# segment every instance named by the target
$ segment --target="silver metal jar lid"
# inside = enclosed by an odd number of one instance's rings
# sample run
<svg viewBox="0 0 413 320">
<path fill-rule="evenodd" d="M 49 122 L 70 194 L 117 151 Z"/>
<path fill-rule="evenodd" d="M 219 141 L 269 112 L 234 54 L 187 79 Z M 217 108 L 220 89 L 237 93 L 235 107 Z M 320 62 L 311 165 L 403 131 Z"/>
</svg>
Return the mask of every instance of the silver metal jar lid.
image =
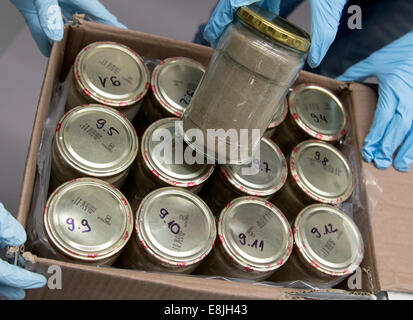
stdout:
<svg viewBox="0 0 413 320">
<path fill-rule="evenodd" d="M 221 173 L 235 188 L 249 195 L 260 196 L 268 196 L 273 194 L 283 186 L 286 180 L 288 172 L 286 161 L 282 152 L 278 146 L 268 138 L 262 138 L 260 145 L 260 157 L 253 156 L 252 164 L 244 165 L 224 165 L 220 166 Z M 248 171 L 252 171 L 252 165 L 259 171 L 255 174 L 248 174 Z"/>
<path fill-rule="evenodd" d="M 300 188 L 310 197 L 319 202 L 333 204 L 339 203 L 344 201 L 351 196 L 354 189 L 355 183 L 354 177 L 349 163 L 341 152 L 333 146 L 325 142 L 314 140 L 308 140 L 299 144 L 293 149 L 290 159 L 290 168 L 292 176 Z"/>
<path fill-rule="evenodd" d="M 218 222 L 218 236 L 223 248 L 230 258 L 234 262 L 245 271 L 250 272 L 266 272 L 274 270 L 283 265 L 287 260 L 291 253 L 293 245 L 293 238 L 292 231 L 288 222 L 285 217 L 278 208 L 271 203 L 256 197 L 240 197 L 229 203 L 221 212 Z"/>
<path fill-rule="evenodd" d="M 205 159 L 204 164 L 189 164 L 185 162 L 185 158 L 182 151 L 176 151 L 175 141 L 179 136 L 180 130 L 175 127 L 183 125 L 178 118 L 164 118 L 153 123 L 144 133 L 141 143 L 141 151 L 143 159 L 149 170 L 160 179 L 170 185 L 181 187 L 190 187 L 199 185 L 209 178 L 213 173 L 215 166 L 214 164 L 207 164 Z M 167 146 L 170 142 L 170 155 L 167 148 L 160 152 L 163 145 Z M 181 165 L 175 157 L 177 152 L 182 159 Z M 180 143 L 184 144 L 182 138 Z"/>
<path fill-rule="evenodd" d="M 65 183 L 55 190 L 49 198 L 45 207 L 43 219 L 45 230 L 50 241 L 63 253 L 72 258 L 90 262 L 101 260 L 111 257 L 121 250 L 129 239 L 133 230 L 133 214 L 129 204 L 121 192 L 113 186 L 101 180 L 90 178 L 79 178 Z"/>
<path fill-rule="evenodd" d="M 87 175 L 97 177 L 105 177 L 114 175 L 127 169 L 133 162 L 136 157 L 139 145 L 137 135 L 131 123 L 122 114 L 111 108 L 101 105 L 92 105 L 80 106 L 70 110 L 64 115 L 58 124 L 55 135 L 56 145 L 60 154 L 64 160 L 77 170 Z"/>
<path fill-rule="evenodd" d="M 164 264 L 178 266 L 186 266 L 194 264 L 204 259 L 211 250 L 214 244 L 216 237 L 216 226 L 214 216 L 203 200 L 194 194 L 186 190 L 172 187 L 168 187 L 155 190 L 145 197 L 140 204 L 136 213 L 135 224 L 135 231 L 141 244 L 146 250 L 150 254 L 157 260 Z"/>
<path fill-rule="evenodd" d="M 307 207 L 302 210 L 297 217 L 294 226 L 294 233 L 295 243 L 300 253 L 308 263 L 320 272 L 333 276 L 342 276 L 353 273 L 361 263 L 364 253 L 364 247 L 361 235 L 356 225 L 346 214 L 335 207 L 323 204 L 315 204 Z"/>
<path fill-rule="evenodd" d="M 143 60 L 138 54 L 128 47 L 119 43 L 106 41 L 92 43 L 80 51 L 76 58 L 74 66 L 74 73 L 77 84 L 86 95 L 100 103 L 115 107 L 129 106 L 139 101 L 146 93 L 149 88 L 149 72 Z"/>
<path fill-rule="evenodd" d="M 301 84 L 294 89 L 288 97 L 288 101 L 290 113 L 299 127 L 312 137 L 324 141 L 334 141 L 338 140 L 346 134 L 348 122 L 348 117 L 344 108 L 340 100 L 330 91 L 322 87 L 312 84 Z"/>
<path fill-rule="evenodd" d="M 198 62 L 192 59 L 181 57 L 174 57 L 163 60 L 157 65 L 152 74 L 151 83 L 152 91 L 159 102 L 168 112 L 178 117 L 182 117 L 182 115 L 189 103 L 206 69 Z"/>
<path fill-rule="evenodd" d="M 287 98 L 284 98 L 283 102 L 280 105 L 269 126 L 268 125 L 268 129 L 271 129 L 276 127 L 280 125 L 285 119 L 287 115 L 288 111 L 288 105 Z"/>
</svg>

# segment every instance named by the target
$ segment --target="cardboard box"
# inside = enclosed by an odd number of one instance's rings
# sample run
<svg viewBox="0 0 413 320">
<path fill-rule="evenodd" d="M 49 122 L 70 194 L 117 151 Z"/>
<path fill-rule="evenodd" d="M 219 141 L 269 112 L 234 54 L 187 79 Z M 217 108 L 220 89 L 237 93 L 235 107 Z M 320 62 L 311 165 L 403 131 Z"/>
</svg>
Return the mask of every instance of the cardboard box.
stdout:
<svg viewBox="0 0 413 320">
<path fill-rule="evenodd" d="M 37 257 L 36 269 L 47 276 L 48 266 L 59 265 L 62 271 L 62 290 L 52 290 L 47 287 L 27 291 L 27 299 L 295 299 L 300 290 L 242 282 L 207 279 L 195 276 L 174 275 L 112 268 L 101 268 Z M 366 174 L 376 177 L 383 191 L 374 207 L 368 201 L 370 189 L 365 183 L 361 183 L 361 196 L 365 207 L 354 213 L 355 219 L 363 235 L 365 244 L 365 256 L 362 266 L 362 287 L 360 291 L 366 294 L 375 294 L 383 290 L 413 292 L 413 258 L 410 254 L 413 250 L 413 216 L 413 198 L 410 193 L 413 188 L 413 173 L 400 173 L 391 168 L 381 172 L 372 165 L 361 161 L 360 154 L 356 152 L 358 164 Z M 65 78 L 78 52 L 87 44 L 97 41 L 118 41 L 132 48 L 142 56 L 161 59 L 173 56 L 183 56 L 192 58 L 206 65 L 214 52 L 206 47 L 153 35 L 128 30 L 124 30 L 85 21 L 75 15 L 73 25 L 67 25 L 63 40 L 53 46 L 43 83 L 26 163 L 18 216 L 19 221 L 25 227 L 30 212 L 36 175 L 36 162 L 44 121 L 48 114 L 55 82 Z M 377 99 L 376 89 L 365 85 L 353 83 L 344 83 L 302 71 L 297 82 L 314 82 L 329 88 L 339 95 L 352 119 L 352 130 L 354 148 L 359 151 L 372 121 Z M 334 296 L 343 297 L 347 294 L 353 294 L 344 286 L 344 291 L 333 289 Z M 313 293 L 313 297 L 321 297 L 323 291 Z M 352 297 L 356 298 L 361 293 L 356 293 Z"/>
</svg>

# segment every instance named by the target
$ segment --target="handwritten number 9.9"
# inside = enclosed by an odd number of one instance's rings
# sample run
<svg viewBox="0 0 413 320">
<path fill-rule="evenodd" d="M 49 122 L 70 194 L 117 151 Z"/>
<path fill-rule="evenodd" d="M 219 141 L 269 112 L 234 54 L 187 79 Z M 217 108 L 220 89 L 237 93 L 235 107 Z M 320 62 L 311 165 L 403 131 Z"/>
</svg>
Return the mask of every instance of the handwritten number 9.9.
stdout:
<svg viewBox="0 0 413 320">
<path fill-rule="evenodd" d="M 75 230 L 75 222 L 73 218 L 68 218 L 66 219 L 66 223 L 68 226 L 68 230 L 73 231 Z M 82 219 L 80 224 L 88 229 L 83 229 L 81 232 L 83 233 L 92 231 L 91 230 L 91 228 L 87 220 L 86 219 Z M 77 228 L 80 229 L 80 227 Z"/>
</svg>

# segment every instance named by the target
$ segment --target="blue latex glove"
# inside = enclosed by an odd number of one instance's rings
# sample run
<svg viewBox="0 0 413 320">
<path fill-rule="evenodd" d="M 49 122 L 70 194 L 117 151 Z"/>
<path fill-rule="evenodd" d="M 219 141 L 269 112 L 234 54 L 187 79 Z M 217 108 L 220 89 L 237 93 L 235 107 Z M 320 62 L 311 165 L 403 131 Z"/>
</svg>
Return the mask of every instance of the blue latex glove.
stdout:
<svg viewBox="0 0 413 320">
<path fill-rule="evenodd" d="M 51 48 L 51 42 L 57 42 L 61 40 L 63 36 L 63 24 L 62 13 L 69 21 L 74 13 L 86 14 L 86 17 L 96 22 L 118 27 L 127 28 L 119 22 L 116 17 L 112 14 L 97 0 L 11 0 L 24 17 L 33 37 L 43 55 L 49 57 Z"/>
<path fill-rule="evenodd" d="M 394 167 L 401 171 L 408 171 L 413 160 L 413 63 L 413 31 L 393 42 L 351 67 L 338 79 L 344 81 L 360 81 L 373 76 L 377 78 L 379 83 L 379 98 L 377 108 L 370 131 L 366 138 L 362 151 L 362 158 L 368 162 L 374 161 L 375 166 L 383 170 L 392 164 L 392 157 L 398 147 L 401 146 L 394 161 Z"/>
<path fill-rule="evenodd" d="M 7 299 L 23 299 L 25 295 L 24 289 L 40 288 L 46 284 L 46 278 L 39 274 L 31 272 L 17 266 L 11 265 L 0 259 L 0 296 L 1 296 Z M 22 244 L 26 241 L 26 234 L 24 229 L 4 207 L 0 202 L 0 248 L 7 246 L 18 246 Z"/>
<path fill-rule="evenodd" d="M 310 66 L 314 68 L 318 66 L 327 52 L 331 44 L 335 39 L 342 11 L 347 0 L 309 0 L 311 11 L 311 33 L 312 43 L 307 60 Z M 266 0 L 262 1 L 246 0 L 220 0 L 212 13 L 204 32 L 204 38 L 215 48 L 221 35 L 225 29 L 234 19 L 234 15 L 238 7 L 254 3 L 259 6 L 278 14 L 280 6 L 280 0 Z"/>
</svg>

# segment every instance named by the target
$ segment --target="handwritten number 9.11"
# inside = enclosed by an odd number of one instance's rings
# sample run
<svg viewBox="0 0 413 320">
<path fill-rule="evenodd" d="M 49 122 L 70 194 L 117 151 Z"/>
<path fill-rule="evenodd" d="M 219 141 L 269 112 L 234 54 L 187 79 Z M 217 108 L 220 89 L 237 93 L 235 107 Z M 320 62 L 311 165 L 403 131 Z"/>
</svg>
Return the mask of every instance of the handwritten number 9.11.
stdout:
<svg viewBox="0 0 413 320">
<path fill-rule="evenodd" d="M 238 235 L 240 244 L 244 246 L 245 245 L 246 245 L 253 248 L 260 249 L 260 251 L 263 251 L 264 245 L 264 240 L 261 240 L 258 244 L 258 240 L 257 239 L 255 240 L 251 243 L 247 243 L 247 238 L 245 234 L 243 233 L 241 233 Z"/>
</svg>

